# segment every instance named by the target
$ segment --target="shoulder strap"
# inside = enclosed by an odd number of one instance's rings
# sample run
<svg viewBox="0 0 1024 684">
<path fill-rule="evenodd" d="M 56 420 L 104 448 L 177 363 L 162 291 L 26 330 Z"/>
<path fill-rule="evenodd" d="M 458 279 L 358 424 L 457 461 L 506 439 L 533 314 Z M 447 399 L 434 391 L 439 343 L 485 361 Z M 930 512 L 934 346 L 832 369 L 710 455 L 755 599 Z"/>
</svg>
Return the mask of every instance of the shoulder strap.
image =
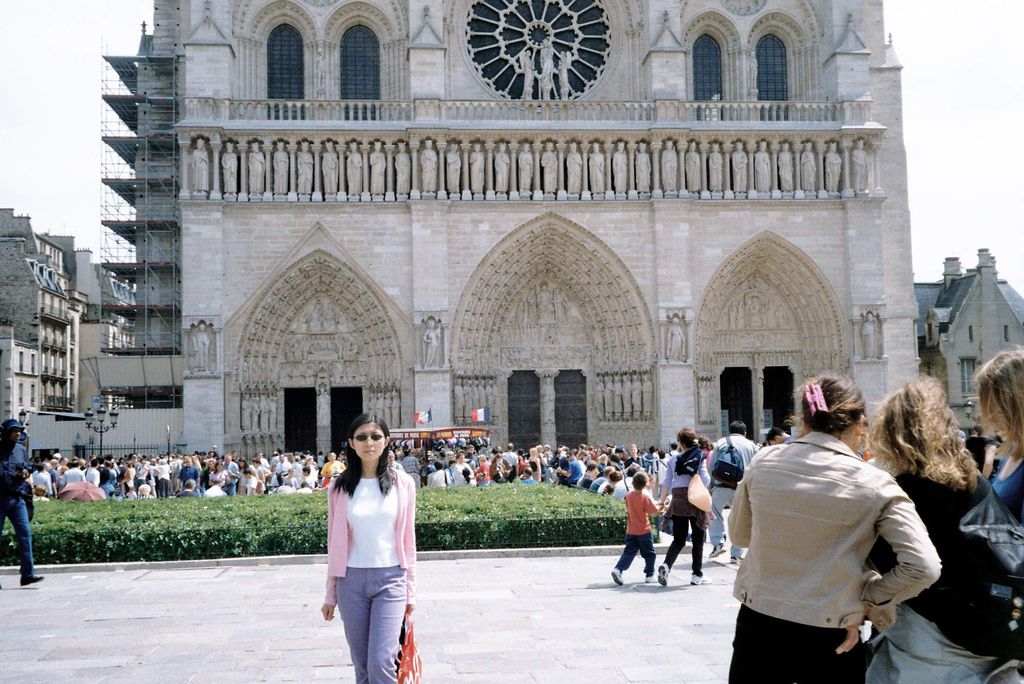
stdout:
<svg viewBox="0 0 1024 684">
<path fill-rule="evenodd" d="M 727 435 L 726 438 L 727 443 L 730 449 L 731 450 L 735 450 L 735 448 L 731 440 L 731 435 Z"/>
</svg>

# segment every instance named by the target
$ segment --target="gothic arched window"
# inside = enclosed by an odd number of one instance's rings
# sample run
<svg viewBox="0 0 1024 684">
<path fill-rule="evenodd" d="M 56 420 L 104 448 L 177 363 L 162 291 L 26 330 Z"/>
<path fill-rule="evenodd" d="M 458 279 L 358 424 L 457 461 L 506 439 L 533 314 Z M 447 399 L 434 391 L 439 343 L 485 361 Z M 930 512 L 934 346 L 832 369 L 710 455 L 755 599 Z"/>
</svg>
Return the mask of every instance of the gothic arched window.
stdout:
<svg viewBox="0 0 1024 684">
<path fill-rule="evenodd" d="M 722 93 L 722 70 L 721 49 L 718 42 L 707 34 L 703 34 L 695 40 L 692 52 L 693 66 L 694 100 L 712 100 L 716 95 L 721 99 Z"/>
<path fill-rule="evenodd" d="M 300 33 L 293 27 L 287 24 L 283 24 L 276 27 L 270 34 L 267 44 L 267 98 L 272 99 L 302 99 L 304 95 L 304 77 L 303 42 Z"/>
<path fill-rule="evenodd" d="M 380 99 L 380 61 L 379 42 L 373 31 L 366 27 L 360 25 L 349 28 L 344 34 L 341 41 L 340 58 L 341 88 L 340 86 L 341 99 L 373 100 Z"/>
<path fill-rule="evenodd" d="M 767 34 L 758 41 L 756 48 L 757 76 L 758 100 L 783 101 L 788 99 L 787 66 L 786 48 L 783 42 L 776 36 L 772 34 Z"/>
</svg>

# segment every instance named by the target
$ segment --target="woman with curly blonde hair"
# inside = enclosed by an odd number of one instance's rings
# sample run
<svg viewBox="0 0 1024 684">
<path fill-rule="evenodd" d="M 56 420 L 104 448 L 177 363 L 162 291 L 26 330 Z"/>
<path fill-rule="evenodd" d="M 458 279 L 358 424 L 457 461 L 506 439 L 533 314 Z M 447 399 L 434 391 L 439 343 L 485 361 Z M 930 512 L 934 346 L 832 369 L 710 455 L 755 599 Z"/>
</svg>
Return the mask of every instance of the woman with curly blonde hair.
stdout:
<svg viewBox="0 0 1024 684">
<path fill-rule="evenodd" d="M 969 552 L 959 533 L 960 518 L 991 489 L 958 434 L 958 426 L 941 384 L 934 379 L 921 377 L 888 396 L 877 411 L 870 434 L 870 445 L 876 464 L 893 475 L 915 505 L 943 564 L 939 578 L 931 587 L 896 607 L 895 624 L 875 625 L 886 630 L 877 642 L 876 654 L 868 670 L 867 681 L 872 684 L 914 681 L 982 683 L 1005 662 L 1001 659 L 974 654 L 947 637 L 948 627 L 964 624 L 965 617 L 958 614 L 960 603 L 949 600 L 950 593 L 970 582 Z M 880 573 L 895 566 L 896 554 L 883 539 L 874 546 L 869 558 Z"/>
<path fill-rule="evenodd" d="M 1021 521 L 1024 504 L 1024 470 L 1021 466 L 1024 461 L 1024 350 L 1003 351 L 986 363 L 978 373 L 976 379 L 982 422 L 1002 439 L 1003 443 L 998 455 L 1002 460 L 1000 469 L 993 484 L 997 493 L 1017 519 Z"/>
</svg>

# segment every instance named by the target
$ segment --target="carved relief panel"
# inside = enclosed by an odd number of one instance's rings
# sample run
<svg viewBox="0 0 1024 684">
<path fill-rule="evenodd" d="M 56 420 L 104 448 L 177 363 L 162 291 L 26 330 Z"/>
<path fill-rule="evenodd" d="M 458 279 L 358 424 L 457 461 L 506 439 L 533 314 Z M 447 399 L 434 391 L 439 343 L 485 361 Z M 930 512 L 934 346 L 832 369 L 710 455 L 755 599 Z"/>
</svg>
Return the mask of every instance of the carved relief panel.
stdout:
<svg viewBox="0 0 1024 684">
<path fill-rule="evenodd" d="M 218 349 L 219 332 L 214 326 L 212 322 L 205 319 L 199 319 L 187 324 L 186 333 L 186 348 L 187 372 L 191 375 L 216 373 L 219 369 L 220 357 Z"/>
<path fill-rule="evenodd" d="M 662 340 L 662 359 L 668 363 L 685 363 L 689 357 L 689 342 L 688 337 L 690 324 L 687 318 L 687 311 L 683 309 L 665 311 L 661 322 Z"/>
<path fill-rule="evenodd" d="M 447 354 L 447 332 L 448 326 L 442 313 L 438 312 L 422 313 L 417 317 L 419 321 L 416 327 L 417 340 L 419 351 L 419 362 L 421 367 L 425 369 L 434 369 L 447 367 L 448 363 Z"/>
</svg>

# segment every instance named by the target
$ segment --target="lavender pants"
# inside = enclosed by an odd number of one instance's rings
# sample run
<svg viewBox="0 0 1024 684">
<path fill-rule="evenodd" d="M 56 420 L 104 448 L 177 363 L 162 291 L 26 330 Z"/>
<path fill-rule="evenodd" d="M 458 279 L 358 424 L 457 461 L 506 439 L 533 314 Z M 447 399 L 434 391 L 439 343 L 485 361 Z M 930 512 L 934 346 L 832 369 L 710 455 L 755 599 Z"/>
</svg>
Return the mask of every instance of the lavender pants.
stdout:
<svg viewBox="0 0 1024 684">
<path fill-rule="evenodd" d="M 387 684 L 396 682 L 396 660 L 399 650 L 399 637 L 407 600 L 406 572 L 399 566 L 385 568 L 347 568 L 347 576 L 337 579 L 337 600 L 358 684 Z"/>
</svg>

